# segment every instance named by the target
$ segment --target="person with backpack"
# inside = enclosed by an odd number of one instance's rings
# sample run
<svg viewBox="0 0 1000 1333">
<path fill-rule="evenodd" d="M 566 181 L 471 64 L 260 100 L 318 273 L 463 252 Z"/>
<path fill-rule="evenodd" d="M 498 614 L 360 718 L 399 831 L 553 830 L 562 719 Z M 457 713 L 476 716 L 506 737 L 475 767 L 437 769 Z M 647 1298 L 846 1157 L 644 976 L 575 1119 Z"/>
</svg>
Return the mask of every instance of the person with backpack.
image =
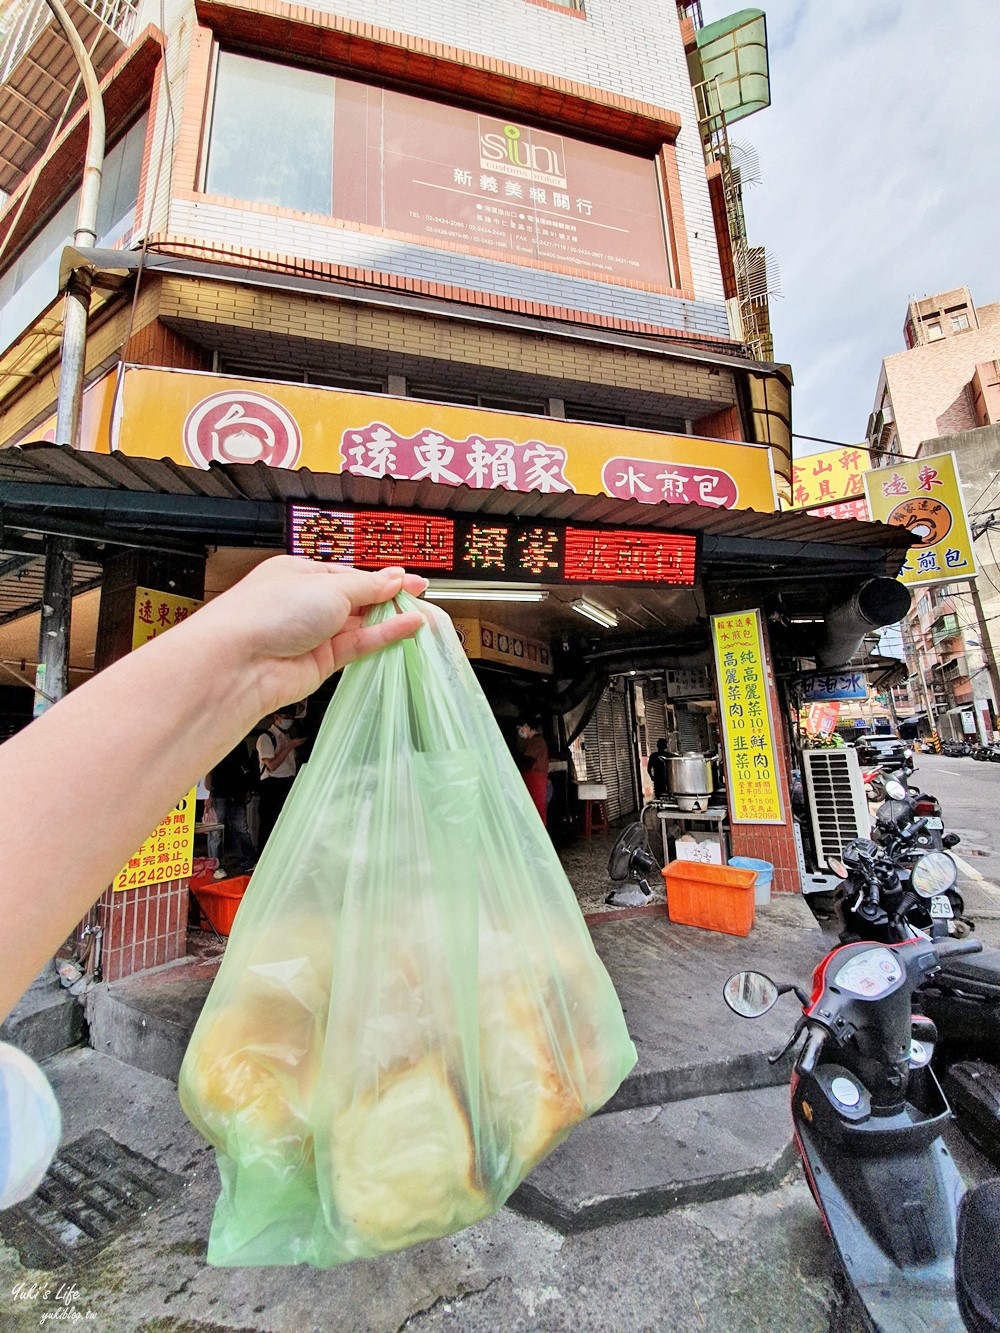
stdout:
<svg viewBox="0 0 1000 1333">
<path fill-rule="evenodd" d="M 262 853 L 289 793 L 297 772 L 297 750 L 306 743 L 306 737 L 294 737 L 290 734 L 295 723 L 296 709 L 292 706 L 280 709 L 273 714 L 271 726 L 258 737 L 256 745 L 260 776 L 260 797 L 258 847 Z"/>
<path fill-rule="evenodd" d="M 208 854 L 221 861 L 214 877 L 221 880 L 230 874 L 222 865 L 222 857 L 236 864 L 232 874 L 245 875 L 252 873 L 257 857 L 248 822 L 248 803 L 257 786 L 257 769 L 252 752 L 245 737 L 212 769 L 209 779 L 209 800 L 206 811 L 206 819 L 211 813 L 223 826 L 222 830 L 209 835 Z"/>
</svg>

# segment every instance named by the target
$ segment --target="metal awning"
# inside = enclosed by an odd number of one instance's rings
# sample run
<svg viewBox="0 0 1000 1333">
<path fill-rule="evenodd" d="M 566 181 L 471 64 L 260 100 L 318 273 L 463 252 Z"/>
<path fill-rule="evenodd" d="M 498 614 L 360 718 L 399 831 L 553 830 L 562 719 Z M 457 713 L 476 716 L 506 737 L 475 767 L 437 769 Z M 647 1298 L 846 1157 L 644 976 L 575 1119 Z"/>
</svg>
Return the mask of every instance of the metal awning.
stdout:
<svg viewBox="0 0 1000 1333">
<path fill-rule="evenodd" d="M 814 580 L 820 563 L 829 574 L 898 574 L 912 539 L 903 529 L 879 523 L 817 518 L 791 511 L 783 513 L 715 509 L 697 505 L 646 504 L 604 496 L 477 489 L 417 481 L 270 468 L 263 464 L 213 464 L 205 471 L 169 461 L 84 452 L 40 442 L 0 451 L 0 520 L 8 550 L 12 534 L 63 532 L 87 540 L 135 546 L 145 544 L 154 533 L 160 542 L 278 546 L 282 543 L 286 503 L 403 509 L 442 514 L 478 514 L 699 534 L 703 557 L 715 567 L 741 570 L 749 561 L 794 584 L 808 564 Z M 843 596 L 843 585 L 836 585 L 830 593 Z"/>
<path fill-rule="evenodd" d="M 0 626 L 40 611 L 42 607 L 44 579 L 44 559 L 29 555 L 0 555 Z M 74 597 L 100 585 L 102 572 L 100 564 L 92 560 L 76 560 L 72 564 Z"/>
<path fill-rule="evenodd" d="M 45 0 L 27 0 L 11 9 L 9 26 L 0 49 L 0 189 L 10 194 L 42 155 L 58 122 L 67 123 L 83 101 L 83 91 L 77 80 L 79 66 L 59 25 L 54 20 Z M 137 7 L 133 0 L 65 0 L 68 12 L 92 58 L 99 79 L 103 77 L 124 51 L 133 34 Z"/>
</svg>

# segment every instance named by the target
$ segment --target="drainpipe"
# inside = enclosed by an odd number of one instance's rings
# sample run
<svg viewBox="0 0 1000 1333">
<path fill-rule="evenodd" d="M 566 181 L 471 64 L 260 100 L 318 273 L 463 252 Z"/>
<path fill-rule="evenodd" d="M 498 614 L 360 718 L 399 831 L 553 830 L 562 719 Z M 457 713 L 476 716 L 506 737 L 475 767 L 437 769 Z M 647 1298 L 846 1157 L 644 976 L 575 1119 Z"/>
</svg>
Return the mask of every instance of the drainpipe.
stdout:
<svg viewBox="0 0 1000 1333">
<path fill-rule="evenodd" d="M 34 711 L 35 717 L 66 693 L 68 686 L 69 639 L 72 599 L 73 551 L 71 542 L 64 537 L 50 537 L 47 542 Z M 78 249 L 96 246 L 98 206 L 105 151 L 106 132 L 104 108 L 97 75 L 85 46 L 61 0 L 45 0 L 69 43 L 79 67 L 87 99 L 89 124 L 87 146 L 73 244 Z M 59 385 L 56 412 L 56 443 L 77 447 L 83 387 L 89 308 L 92 282 L 90 272 L 81 269 L 73 272 L 66 287 Z"/>
</svg>

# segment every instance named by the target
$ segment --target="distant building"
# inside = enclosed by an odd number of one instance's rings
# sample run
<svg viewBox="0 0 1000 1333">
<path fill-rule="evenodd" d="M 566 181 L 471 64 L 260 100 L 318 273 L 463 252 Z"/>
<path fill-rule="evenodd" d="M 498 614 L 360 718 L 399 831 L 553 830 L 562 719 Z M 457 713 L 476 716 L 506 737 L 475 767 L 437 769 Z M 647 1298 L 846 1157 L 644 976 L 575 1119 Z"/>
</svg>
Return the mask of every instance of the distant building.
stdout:
<svg viewBox="0 0 1000 1333">
<path fill-rule="evenodd" d="M 907 349 L 884 358 L 867 431 L 874 466 L 890 464 L 892 460 L 954 451 L 962 481 L 966 507 L 974 532 L 980 532 L 975 549 L 980 574 L 978 587 L 994 659 L 1000 649 L 1000 527 L 990 528 L 1000 510 L 1000 302 L 977 307 L 967 286 L 909 302 L 903 332 Z M 995 726 L 999 700 L 993 690 L 969 584 L 942 583 L 918 592 L 903 631 L 910 673 L 907 702 L 898 706 L 915 714 L 925 714 L 928 702 L 943 733 L 959 738 L 973 726 L 981 738 Z"/>
</svg>

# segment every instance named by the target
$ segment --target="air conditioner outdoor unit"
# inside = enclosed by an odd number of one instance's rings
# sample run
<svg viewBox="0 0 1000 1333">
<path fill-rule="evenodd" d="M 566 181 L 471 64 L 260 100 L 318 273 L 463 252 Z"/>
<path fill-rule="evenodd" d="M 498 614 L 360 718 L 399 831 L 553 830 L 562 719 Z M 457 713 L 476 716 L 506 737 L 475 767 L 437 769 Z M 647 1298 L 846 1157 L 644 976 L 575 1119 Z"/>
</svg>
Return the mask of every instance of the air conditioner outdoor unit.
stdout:
<svg viewBox="0 0 1000 1333">
<path fill-rule="evenodd" d="M 840 858 L 844 844 L 853 839 L 870 837 L 871 821 L 858 756 L 853 748 L 803 751 L 805 792 L 811 820 L 817 861 L 820 868 L 829 868 L 829 858 Z"/>
</svg>

